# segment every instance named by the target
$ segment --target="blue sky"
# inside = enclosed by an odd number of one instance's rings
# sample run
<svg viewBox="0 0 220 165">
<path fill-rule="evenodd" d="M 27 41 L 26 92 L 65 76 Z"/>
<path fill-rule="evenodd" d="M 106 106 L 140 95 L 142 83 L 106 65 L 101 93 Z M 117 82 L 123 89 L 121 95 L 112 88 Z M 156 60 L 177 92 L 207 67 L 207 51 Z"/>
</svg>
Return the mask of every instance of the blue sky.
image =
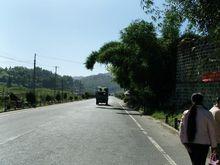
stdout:
<svg viewBox="0 0 220 165">
<path fill-rule="evenodd" d="M 37 65 L 54 72 L 54 66 L 59 66 L 58 73 L 63 75 L 80 76 L 86 76 L 106 72 L 105 67 L 98 64 L 96 65 L 94 70 L 90 71 L 85 68 L 83 64 L 86 58 L 93 50 L 97 50 L 106 42 L 119 39 L 119 32 L 135 19 L 146 19 L 147 17 L 140 6 L 140 0 L 55 0 L 8 0 L 6 1 L 1 0 L 0 10 L 0 67 L 19 66 L 25 66 L 31 68 L 33 65 L 33 61 L 34 53 L 37 53 Z M 16 60 L 11 60 L 4 57 L 9 57 Z"/>
</svg>

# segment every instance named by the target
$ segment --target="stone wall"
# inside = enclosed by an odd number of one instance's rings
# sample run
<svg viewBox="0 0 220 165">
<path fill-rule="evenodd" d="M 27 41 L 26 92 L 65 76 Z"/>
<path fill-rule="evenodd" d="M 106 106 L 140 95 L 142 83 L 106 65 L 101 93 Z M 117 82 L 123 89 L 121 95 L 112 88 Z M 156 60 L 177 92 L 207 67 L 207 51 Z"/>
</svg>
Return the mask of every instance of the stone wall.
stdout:
<svg viewBox="0 0 220 165">
<path fill-rule="evenodd" d="M 189 40 L 181 41 L 178 47 L 177 63 L 176 84 L 176 92 L 175 101 L 178 109 L 182 109 L 186 108 L 191 104 L 190 99 L 192 93 L 196 92 L 200 92 L 204 95 L 205 99 L 205 103 L 204 103 L 207 108 L 210 108 L 213 104 L 217 96 L 220 96 L 220 82 L 208 82 L 204 83 L 202 80 L 203 75 L 208 72 L 213 72 L 220 71 L 220 62 L 218 58 L 216 58 L 220 52 L 220 45 L 208 42 L 208 39 L 202 39 L 198 40 Z"/>
</svg>

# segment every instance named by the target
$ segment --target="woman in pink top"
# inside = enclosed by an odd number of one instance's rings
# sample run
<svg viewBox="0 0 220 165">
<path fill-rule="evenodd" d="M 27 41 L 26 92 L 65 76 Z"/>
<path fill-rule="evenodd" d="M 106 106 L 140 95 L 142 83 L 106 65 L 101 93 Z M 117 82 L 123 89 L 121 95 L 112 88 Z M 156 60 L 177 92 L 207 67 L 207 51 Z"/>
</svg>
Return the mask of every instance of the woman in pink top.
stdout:
<svg viewBox="0 0 220 165">
<path fill-rule="evenodd" d="M 185 111 L 184 111 L 180 125 L 180 138 L 182 143 L 183 143 L 187 150 L 191 159 L 192 164 L 195 165 L 205 165 L 206 159 L 208 153 L 209 147 L 210 146 L 212 147 L 212 151 L 215 151 L 217 144 L 215 135 L 214 120 L 212 115 L 203 105 L 203 98 L 202 94 L 198 93 L 194 93 L 191 98 L 192 104 L 192 105 L 189 110 Z"/>
</svg>

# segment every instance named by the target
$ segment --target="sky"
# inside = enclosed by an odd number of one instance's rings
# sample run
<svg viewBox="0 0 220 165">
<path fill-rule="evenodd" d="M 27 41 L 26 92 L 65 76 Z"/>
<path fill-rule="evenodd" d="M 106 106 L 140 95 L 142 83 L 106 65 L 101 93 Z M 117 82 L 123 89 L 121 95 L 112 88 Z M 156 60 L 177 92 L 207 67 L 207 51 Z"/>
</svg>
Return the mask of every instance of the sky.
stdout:
<svg viewBox="0 0 220 165">
<path fill-rule="evenodd" d="M 91 52 L 97 50 L 105 43 L 111 41 L 118 40 L 120 35 L 120 30 L 128 26 L 133 21 L 137 19 L 142 19 L 147 20 L 147 17 L 140 5 L 140 0 L 6 0 L 0 0 L 1 3 L 0 8 L 0 67 L 24 66 L 29 68 L 33 68 L 33 64 L 34 54 L 37 53 L 37 66 L 54 72 L 56 66 L 58 66 L 58 74 L 62 75 L 79 76 L 87 76 L 107 72 L 104 65 L 96 64 L 93 71 L 87 70 L 83 64 Z"/>
</svg>

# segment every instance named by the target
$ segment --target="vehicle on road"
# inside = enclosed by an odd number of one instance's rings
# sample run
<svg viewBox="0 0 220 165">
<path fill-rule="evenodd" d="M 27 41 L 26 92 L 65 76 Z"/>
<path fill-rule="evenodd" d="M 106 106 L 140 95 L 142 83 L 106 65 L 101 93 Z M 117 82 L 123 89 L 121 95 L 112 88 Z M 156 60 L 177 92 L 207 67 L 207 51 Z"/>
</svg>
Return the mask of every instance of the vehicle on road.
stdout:
<svg viewBox="0 0 220 165">
<path fill-rule="evenodd" d="M 108 92 L 108 88 L 107 87 L 103 87 L 99 86 L 100 87 L 97 87 L 95 95 L 96 97 L 96 104 L 98 105 L 100 103 L 106 103 L 104 104 L 108 105 L 108 97 L 109 93 Z"/>
</svg>

